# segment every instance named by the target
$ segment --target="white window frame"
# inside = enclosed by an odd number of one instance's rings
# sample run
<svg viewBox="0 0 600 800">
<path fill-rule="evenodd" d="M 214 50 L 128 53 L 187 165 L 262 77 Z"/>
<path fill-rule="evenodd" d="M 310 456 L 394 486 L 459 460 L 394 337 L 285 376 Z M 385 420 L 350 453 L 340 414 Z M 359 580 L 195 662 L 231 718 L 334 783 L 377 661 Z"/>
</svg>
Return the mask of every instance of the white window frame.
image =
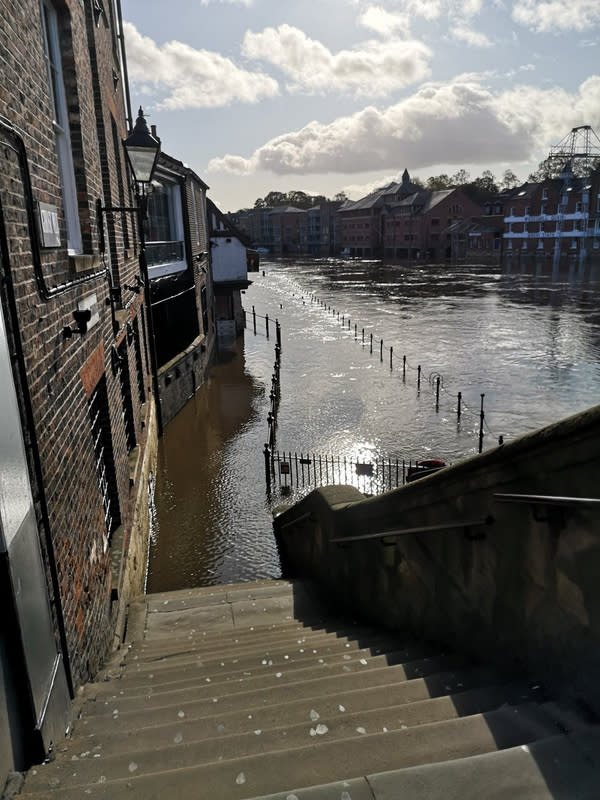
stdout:
<svg viewBox="0 0 600 800">
<path fill-rule="evenodd" d="M 53 118 L 52 125 L 55 138 L 64 214 L 67 232 L 67 246 L 70 256 L 83 253 L 77 193 L 68 118 L 68 109 L 63 75 L 57 11 L 51 0 L 41 0 L 40 7 L 44 33 L 44 48 L 48 74 L 49 87 L 53 105 Z"/>
</svg>

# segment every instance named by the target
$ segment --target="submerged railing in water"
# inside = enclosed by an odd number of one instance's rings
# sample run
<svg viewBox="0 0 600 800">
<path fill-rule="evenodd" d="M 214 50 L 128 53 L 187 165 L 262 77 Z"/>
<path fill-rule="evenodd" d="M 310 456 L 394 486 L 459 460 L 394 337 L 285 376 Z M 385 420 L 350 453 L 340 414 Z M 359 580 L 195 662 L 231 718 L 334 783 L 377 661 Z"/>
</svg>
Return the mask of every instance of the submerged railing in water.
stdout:
<svg viewBox="0 0 600 800">
<path fill-rule="evenodd" d="M 415 462 L 397 458 L 378 458 L 366 463 L 355 459 L 328 454 L 302 453 L 274 450 L 265 444 L 264 453 L 267 494 L 276 489 L 286 492 L 304 488 L 311 489 L 327 485 L 353 485 L 365 494 L 373 495 L 385 492 L 403 485 L 407 482 L 408 471 Z"/>
</svg>

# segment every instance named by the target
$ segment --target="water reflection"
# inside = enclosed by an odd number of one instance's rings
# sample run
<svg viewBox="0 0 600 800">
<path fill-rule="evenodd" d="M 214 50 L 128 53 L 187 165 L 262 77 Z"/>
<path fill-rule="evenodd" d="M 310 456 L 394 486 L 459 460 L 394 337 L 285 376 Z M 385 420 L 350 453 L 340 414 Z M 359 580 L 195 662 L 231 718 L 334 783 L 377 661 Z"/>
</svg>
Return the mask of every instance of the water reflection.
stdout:
<svg viewBox="0 0 600 800">
<path fill-rule="evenodd" d="M 265 571 L 273 576 L 280 573 L 272 541 L 263 535 L 270 525 L 270 517 L 264 502 L 259 503 L 264 494 L 261 485 L 257 504 L 253 477 L 262 466 L 260 459 L 260 441 L 256 439 L 258 415 L 262 417 L 265 385 L 246 369 L 242 342 L 234 352 L 223 355 L 213 368 L 209 378 L 193 399 L 167 427 L 160 444 L 156 496 L 156 515 L 154 540 L 151 544 L 147 591 L 154 592 L 247 579 L 255 575 L 254 558 L 264 558 L 270 566 Z M 255 500 L 253 510 L 249 512 L 246 499 L 249 494 Z"/>
<path fill-rule="evenodd" d="M 402 460 L 438 457 L 450 463 L 478 451 L 480 396 L 485 393 L 484 450 L 495 446 L 501 434 L 505 441 L 595 404 L 600 396 L 600 273 L 571 267 L 561 272 L 543 267 L 440 266 L 386 267 L 377 264 L 328 260 L 265 264 L 246 294 L 244 306 L 281 321 L 283 338 L 277 446 L 296 453 L 319 453 L 367 461 L 378 456 Z M 279 570 L 265 494 L 263 446 L 267 436 L 266 419 L 275 343 L 246 330 L 244 348 L 227 363 L 216 366 L 207 385 L 167 429 L 161 448 L 157 495 L 159 529 L 150 564 L 149 590 L 276 576 Z M 440 377 L 440 404 L 435 408 L 436 376 Z M 462 417 L 457 416 L 457 393 L 462 392 Z M 302 492 L 294 491 L 283 499 L 295 500 Z M 417 386 L 417 367 L 421 366 L 421 385 Z M 382 359 L 378 345 L 382 339 L 385 345 Z M 390 369 L 389 346 L 395 351 Z M 406 374 L 402 369 L 402 356 L 406 356 Z"/>
</svg>

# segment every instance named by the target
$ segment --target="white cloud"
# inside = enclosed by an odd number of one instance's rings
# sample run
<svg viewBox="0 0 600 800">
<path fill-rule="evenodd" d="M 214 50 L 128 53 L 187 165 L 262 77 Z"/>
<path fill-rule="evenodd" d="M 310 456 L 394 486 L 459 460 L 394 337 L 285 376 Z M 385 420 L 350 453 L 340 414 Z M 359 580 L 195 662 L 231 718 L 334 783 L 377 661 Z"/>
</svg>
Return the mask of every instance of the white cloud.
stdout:
<svg viewBox="0 0 600 800">
<path fill-rule="evenodd" d="M 321 43 L 308 37 L 297 28 L 284 24 L 276 28 L 269 27 L 259 33 L 247 32 L 244 39 L 243 54 L 250 59 L 266 61 L 280 69 L 289 79 L 288 90 L 292 92 L 349 92 L 355 95 L 381 96 L 421 80 L 429 74 L 429 62 L 432 56 L 430 49 L 420 42 L 393 40 L 365 42 L 358 47 L 333 53 Z"/>
<path fill-rule="evenodd" d="M 498 94 L 475 82 L 424 85 L 412 96 L 383 110 L 368 107 L 353 115 L 340 118 L 327 125 L 313 121 L 301 129 L 274 138 L 258 149 L 248 158 L 230 155 L 212 160 L 208 169 L 248 175 L 260 170 L 277 174 L 356 173 L 368 171 L 395 170 L 404 165 L 414 170 L 434 164 L 476 164 L 515 163 L 531 159 L 544 152 L 576 125 L 587 124 L 597 127 L 600 122 L 600 75 L 590 77 L 572 94 L 560 88 L 546 89 L 524 85 Z"/>
<path fill-rule="evenodd" d="M 585 31 L 592 27 L 600 24 L 600 0 L 571 0 L 567 2 L 563 0 L 519 0 L 513 5 L 512 17 L 515 21 L 541 33 L 555 33 L 570 30 Z"/>
<path fill-rule="evenodd" d="M 410 19 L 408 13 L 392 13 L 378 6 L 370 6 L 361 14 L 360 14 L 357 21 L 359 25 L 373 31 L 383 37 L 393 36 L 399 33 L 405 34 L 409 31 L 410 25 Z"/>
<path fill-rule="evenodd" d="M 140 93 L 159 93 L 163 97 L 157 104 L 157 108 L 168 109 L 203 108 L 225 106 L 232 102 L 257 103 L 261 98 L 275 96 L 279 91 L 278 83 L 271 77 L 261 72 L 252 72 L 241 69 L 231 60 L 211 51 L 197 49 L 178 41 L 170 41 L 159 47 L 151 38 L 141 35 L 133 24 L 125 22 L 124 28 L 127 46 L 129 77 Z"/>
<path fill-rule="evenodd" d="M 492 44 L 491 40 L 484 34 L 474 30 L 464 23 L 458 23 L 450 28 L 450 34 L 453 39 L 474 47 L 490 47 Z"/>
</svg>

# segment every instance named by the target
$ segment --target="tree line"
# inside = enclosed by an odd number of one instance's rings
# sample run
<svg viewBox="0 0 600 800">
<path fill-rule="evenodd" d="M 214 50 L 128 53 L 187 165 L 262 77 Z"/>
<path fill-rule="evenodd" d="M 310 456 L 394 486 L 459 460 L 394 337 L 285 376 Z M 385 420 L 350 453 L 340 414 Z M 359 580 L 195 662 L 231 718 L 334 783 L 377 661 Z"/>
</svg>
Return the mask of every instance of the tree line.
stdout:
<svg viewBox="0 0 600 800">
<path fill-rule="evenodd" d="M 520 185 L 520 180 L 512 169 L 506 169 L 498 179 L 490 170 L 484 170 L 478 177 L 471 179 L 470 173 L 465 169 L 460 169 L 452 175 L 444 173 L 428 177 L 425 181 L 418 178 L 411 178 L 412 183 L 430 191 L 435 191 L 460 188 L 474 200 L 482 202 L 500 193 L 514 188 Z M 288 205 L 304 210 L 332 200 L 341 203 L 348 199 L 344 191 L 339 192 L 331 199 L 321 195 L 311 195 L 299 190 L 293 190 L 289 192 L 272 191 L 255 201 L 254 208 L 269 208 Z M 530 173 L 527 182 L 540 182 L 546 179 L 559 177 L 569 159 L 565 157 L 550 156 L 539 163 L 537 170 Z M 587 173 L 590 165 L 575 161 L 572 166 L 575 175 Z M 594 170 L 600 168 L 600 158 L 591 163 Z"/>
</svg>

